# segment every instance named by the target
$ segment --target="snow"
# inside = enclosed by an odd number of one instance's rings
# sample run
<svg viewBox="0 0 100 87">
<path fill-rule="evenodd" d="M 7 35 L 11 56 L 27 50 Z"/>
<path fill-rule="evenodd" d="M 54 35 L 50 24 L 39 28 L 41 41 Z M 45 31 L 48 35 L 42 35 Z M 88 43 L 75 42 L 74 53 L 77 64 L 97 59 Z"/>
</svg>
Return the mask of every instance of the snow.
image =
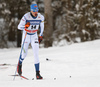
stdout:
<svg viewBox="0 0 100 87">
<path fill-rule="evenodd" d="M 84 8 L 85 8 L 89 5 L 87 4 L 86 4 L 81 7 Z"/>
<path fill-rule="evenodd" d="M 3 10 L 5 11 L 0 11 L 4 14 L 8 14 L 6 13 L 11 14 L 11 12 L 7 9 Z"/>
<path fill-rule="evenodd" d="M 79 4 L 75 4 L 77 5 L 75 6 L 77 11 L 79 11 Z"/>
<path fill-rule="evenodd" d="M 96 25 L 98 28 L 99 24 L 97 21 L 96 21 L 95 20 L 94 25 Z"/>
<path fill-rule="evenodd" d="M 28 80 L 22 79 L 19 77 L 15 77 L 15 80 L 13 81 L 14 76 L 9 76 L 15 74 L 16 67 L 18 60 L 20 52 L 20 48 L 1 49 L 0 50 L 0 64 L 3 64 L 5 63 L 9 65 L 2 66 L 0 65 L 0 87 L 100 87 L 100 40 L 94 40 L 96 41 L 91 41 L 82 43 L 78 43 L 70 45 L 68 45 L 60 47 L 41 48 L 40 48 L 39 52 L 40 62 L 40 67 L 41 75 L 45 78 L 42 80 L 36 80 L 35 76 L 34 59 L 33 55 L 32 50 L 33 49 L 29 48 L 27 57 L 26 58 L 23 62 L 23 75 L 30 79 L 30 80 Z M 47 62 L 46 58 L 50 59 Z M 34 79 L 35 80 L 31 80 L 33 77 Z"/>
</svg>

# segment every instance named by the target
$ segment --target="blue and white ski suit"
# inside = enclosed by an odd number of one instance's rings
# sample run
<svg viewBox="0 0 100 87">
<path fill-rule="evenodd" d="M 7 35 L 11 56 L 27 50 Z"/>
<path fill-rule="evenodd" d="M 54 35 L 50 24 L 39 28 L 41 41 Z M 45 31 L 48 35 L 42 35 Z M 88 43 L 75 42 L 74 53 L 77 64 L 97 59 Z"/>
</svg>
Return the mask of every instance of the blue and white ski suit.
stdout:
<svg viewBox="0 0 100 87">
<path fill-rule="evenodd" d="M 39 36 L 42 36 L 43 35 L 44 27 L 44 16 L 39 13 L 38 13 L 37 17 L 32 16 L 31 12 L 29 12 L 25 14 L 22 18 L 18 26 L 19 31 L 20 30 L 23 30 L 22 41 L 22 45 L 23 43 L 26 32 L 25 29 L 25 24 L 28 22 L 30 22 L 30 27 L 29 25 L 28 30 L 35 30 L 39 29 L 39 25 L 40 27 L 40 32 Z M 39 45 L 37 31 L 33 33 L 27 32 L 27 33 L 23 48 L 22 53 L 20 58 L 20 62 L 22 62 L 26 56 L 27 54 L 29 44 L 31 44 L 33 50 L 34 58 L 34 64 L 39 64 Z"/>
</svg>

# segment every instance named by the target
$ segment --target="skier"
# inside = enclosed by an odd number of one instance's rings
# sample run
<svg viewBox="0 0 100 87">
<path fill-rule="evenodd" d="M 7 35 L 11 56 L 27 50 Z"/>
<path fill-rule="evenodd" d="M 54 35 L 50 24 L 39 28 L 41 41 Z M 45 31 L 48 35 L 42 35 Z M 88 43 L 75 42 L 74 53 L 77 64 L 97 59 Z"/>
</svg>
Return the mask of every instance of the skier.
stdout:
<svg viewBox="0 0 100 87">
<path fill-rule="evenodd" d="M 20 53 L 19 63 L 18 61 L 17 71 L 19 75 L 22 75 L 22 63 L 25 58 L 27 54 L 29 44 L 31 43 L 32 49 L 33 49 L 34 57 L 34 62 L 36 73 L 36 78 L 38 79 L 42 79 L 44 78 L 40 75 L 39 64 L 40 64 L 39 59 L 39 54 L 38 56 L 39 48 L 39 44 L 42 40 L 43 38 L 44 24 L 44 16 L 39 13 L 38 12 L 39 9 L 38 8 L 37 4 L 32 4 L 30 7 L 31 11 L 25 14 L 22 18 L 18 26 L 19 31 L 20 30 L 23 30 L 22 41 L 22 46 L 23 44 L 21 55 Z M 38 38 L 37 31 L 40 25 L 40 33 Z"/>
</svg>

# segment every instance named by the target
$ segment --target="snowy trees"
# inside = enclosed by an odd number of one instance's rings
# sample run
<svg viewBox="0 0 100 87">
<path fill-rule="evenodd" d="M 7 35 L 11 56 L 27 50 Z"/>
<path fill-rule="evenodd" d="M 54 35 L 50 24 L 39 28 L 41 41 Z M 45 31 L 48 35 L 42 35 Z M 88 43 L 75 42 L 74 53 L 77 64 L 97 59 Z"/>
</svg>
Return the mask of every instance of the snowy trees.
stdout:
<svg viewBox="0 0 100 87">
<path fill-rule="evenodd" d="M 54 0 L 53 3 L 53 9 L 54 7 L 53 11 L 55 15 L 54 16 L 53 14 L 55 23 L 54 28 L 55 26 L 53 35 L 54 40 L 59 41 L 63 39 L 66 39 L 68 43 L 69 42 L 80 42 L 78 41 L 82 42 L 90 40 L 94 40 L 98 38 L 100 38 L 100 0 Z M 77 41 L 77 39 L 78 38 L 81 40 Z"/>
<path fill-rule="evenodd" d="M 100 38 L 100 0 L 34 0 L 35 1 L 36 1 L 39 7 L 39 11 L 43 11 L 41 12 L 44 13 L 45 19 L 45 24 L 44 39 L 42 42 L 44 45 L 44 47 L 48 47 L 53 45 L 56 40 L 57 44 L 64 39 L 69 43 L 83 42 L 88 41 L 94 40 Z M 33 0 L 5 0 L 0 0 L 0 32 L 0 48 L 3 47 L 7 47 L 8 41 L 17 43 L 15 46 L 19 47 L 21 42 L 21 32 L 17 30 L 17 26 L 19 22 L 19 21 L 24 14 L 25 13 L 29 11 L 30 11 L 30 4 L 32 4 Z M 44 10 L 43 8 L 44 6 Z"/>
<path fill-rule="evenodd" d="M 1 32 L 0 36 L 1 40 L 1 43 L 4 43 L 0 45 L 0 47 L 8 47 L 8 43 L 9 45 L 8 41 L 15 42 L 17 41 L 17 45 L 19 48 L 21 41 L 21 32 L 17 30 L 17 26 L 19 21 L 25 12 L 28 11 L 29 7 L 28 2 L 27 4 L 26 0 L 0 0 L 0 7 L 1 5 L 0 9 L 1 11 L 0 12 L 1 16 L 0 14 L 2 21 L 0 22 L 4 24 L 1 26 Z M 2 36 L 3 34 L 3 38 Z"/>
</svg>

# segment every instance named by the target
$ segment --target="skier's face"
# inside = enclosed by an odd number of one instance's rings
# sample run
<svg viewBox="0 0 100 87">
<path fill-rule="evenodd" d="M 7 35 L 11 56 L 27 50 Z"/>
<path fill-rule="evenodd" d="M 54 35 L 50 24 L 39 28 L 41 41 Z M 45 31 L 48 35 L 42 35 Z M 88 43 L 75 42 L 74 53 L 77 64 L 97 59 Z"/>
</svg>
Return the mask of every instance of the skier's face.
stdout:
<svg viewBox="0 0 100 87">
<path fill-rule="evenodd" d="M 35 12 L 31 11 L 32 14 L 35 18 L 37 16 L 38 12 Z"/>
</svg>

